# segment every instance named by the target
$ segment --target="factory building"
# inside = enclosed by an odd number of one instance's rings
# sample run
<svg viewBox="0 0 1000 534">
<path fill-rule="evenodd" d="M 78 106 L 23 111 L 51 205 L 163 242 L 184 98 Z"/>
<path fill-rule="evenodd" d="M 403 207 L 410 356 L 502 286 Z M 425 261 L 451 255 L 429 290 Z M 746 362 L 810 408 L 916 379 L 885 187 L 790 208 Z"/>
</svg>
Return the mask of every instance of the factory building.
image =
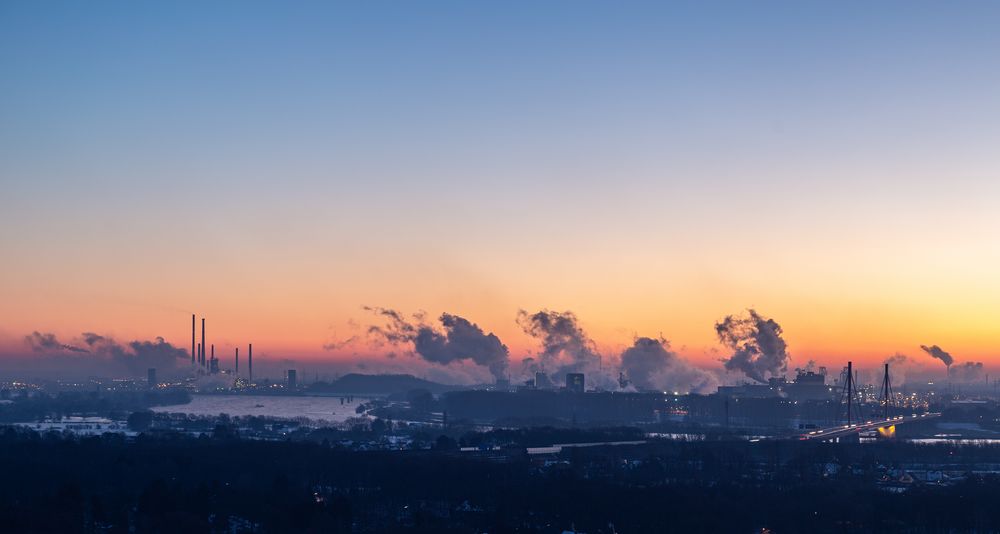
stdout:
<svg viewBox="0 0 1000 534">
<path fill-rule="evenodd" d="M 533 384 L 536 389 L 551 389 L 553 385 L 548 376 L 545 372 L 539 371 L 535 373 L 534 383 Z"/>
<path fill-rule="evenodd" d="M 837 391 L 834 386 L 826 384 L 826 374 L 825 369 L 821 367 L 820 372 L 806 371 L 799 371 L 794 381 L 788 381 L 783 377 L 770 378 L 766 384 L 748 384 L 733 386 L 719 386 L 718 394 L 729 397 L 750 398 L 769 398 L 778 397 L 793 400 L 828 400 L 836 397 Z"/>
<path fill-rule="evenodd" d="M 583 373 L 567 373 L 566 378 L 566 389 L 569 391 L 582 393 L 585 389 L 585 377 Z"/>
</svg>

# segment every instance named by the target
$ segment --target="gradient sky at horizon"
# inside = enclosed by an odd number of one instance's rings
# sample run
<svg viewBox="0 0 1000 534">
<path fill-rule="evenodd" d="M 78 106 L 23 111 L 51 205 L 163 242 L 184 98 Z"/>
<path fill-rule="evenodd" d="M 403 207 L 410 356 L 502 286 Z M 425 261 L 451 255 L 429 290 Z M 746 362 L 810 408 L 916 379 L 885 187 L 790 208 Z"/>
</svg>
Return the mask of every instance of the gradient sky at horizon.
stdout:
<svg viewBox="0 0 1000 534">
<path fill-rule="evenodd" d="M 706 366 L 719 357 L 712 324 L 751 306 L 782 324 L 794 362 L 879 359 L 899 351 L 917 356 L 920 344 L 939 344 L 959 359 L 1000 363 L 1000 281 L 995 272 L 1000 260 L 1000 61 L 1000 4 L 988 2 L 704 2 L 391 3 L 127 2 L 75 3 L 5 2 L 0 7 L 0 344 L 16 352 L 24 335 L 37 329 L 67 337 L 90 330 L 132 339 L 160 336 L 187 348 L 190 312 L 206 316 L 219 344 L 246 341 L 300 358 L 335 357 L 321 345 L 351 336 L 349 321 L 370 322 L 361 305 L 462 315 L 499 335 L 517 358 L 538 348 L 515 324 L 517 309 L 573 310 L 599 345 L 613 351 L 638 335 L 667 337 L 684 354 Z"/>
</svg>

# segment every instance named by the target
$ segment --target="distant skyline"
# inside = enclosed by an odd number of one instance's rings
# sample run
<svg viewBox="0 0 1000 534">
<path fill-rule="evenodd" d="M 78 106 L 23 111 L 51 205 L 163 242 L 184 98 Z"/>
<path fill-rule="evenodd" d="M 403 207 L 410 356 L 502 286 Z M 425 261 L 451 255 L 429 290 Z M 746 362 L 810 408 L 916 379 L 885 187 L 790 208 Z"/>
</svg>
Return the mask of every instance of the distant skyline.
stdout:
<svg viewBox="0 0 1000 534">
<path fill-rule="evenodd" d="M 699 367 L 717 369 L 726 353 L 712 325 L 752 307 L 781 324 L 793 368 L 812 360 L 834 367 L 849 359 L 871 365 L 900 352 L 935 365 L 919 346 L 939 345 L 960 361 L 1000 365 L 1000 157 L 999 4 L 915 2 L 612 3 L 580 2 L 476 4 L 431 2 L 390 4 L 272 3 L 4 3 L 0 16 L 0 355 L 29 355 L 23 338 L 37 330 L 67 340 L 89 331 L 126 341 L 162 338 L 189 350 L 191 312 L 206 317 L 218 351 L 253 341 L 256 350 L 297 361 L 386 362 L 391 348 L 371 343 L 324 350 L 364 331 L 375 319 L 363 306 L 464 317 L 502 340 L 515 363 L 541 349 L 517 322 L 518 311 L 573 311 L 599 351 L 618 356 L 638 337 L 662 338 Z"/>
</svg>

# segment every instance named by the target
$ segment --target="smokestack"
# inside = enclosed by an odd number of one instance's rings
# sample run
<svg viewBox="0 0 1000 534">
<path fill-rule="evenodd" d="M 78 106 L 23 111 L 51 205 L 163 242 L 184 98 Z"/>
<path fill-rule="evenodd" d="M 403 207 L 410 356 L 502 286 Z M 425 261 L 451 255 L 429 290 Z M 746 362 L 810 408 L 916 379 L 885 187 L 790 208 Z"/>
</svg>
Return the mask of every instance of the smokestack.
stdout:
<svg viewBox="0 0 1000 534">
<path fill-rule="evenodd" d="M 251 384 L 253 383 L 252 364 L 252 344 L 249 344 L 248 351 L 248 379 Z"/>
<path fill-rule="evenodd" d="M 192 314 L 192 336 L 191 359 L 191 364 L 194 365 L 195 363 L 196 335 L 196 318 L 195 314 Z"/>
<path fill-rule="evenodd" d="M 205 341 L 205 318 L 202 318 L 201 338 L 201 342 L 200 361 L 203 366 L 205 362 L 205 350 L 206 346 Z"/>
<path fill-rule="evenodd" d="M 202 347 L 201 343 L 198 343 L 198 347 L 197 352 L 199 356 L 199 365 L 202 352 Z"/>
<path fill-rule="evenodd" d="M 238 376 L 239 370 L 239 351 L 238 346 L 235 350 L 235 372 L 236 376 Z"/>
<path fill-rule="evenodd" d="M 219 362 L 214 355 L 214 343 L 211 346 L 211 358 L 209 364 L 209 374 L 218 374 L 219 370 Z"/>
</svg>

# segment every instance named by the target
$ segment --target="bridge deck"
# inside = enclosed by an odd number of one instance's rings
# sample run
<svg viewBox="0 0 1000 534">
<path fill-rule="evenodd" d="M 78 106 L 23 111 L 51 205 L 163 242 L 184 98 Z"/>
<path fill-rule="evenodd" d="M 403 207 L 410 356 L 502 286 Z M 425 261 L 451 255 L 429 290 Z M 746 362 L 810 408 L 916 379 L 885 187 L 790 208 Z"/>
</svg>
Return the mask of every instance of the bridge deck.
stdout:
<svg viewBox="0 0 1000 534">
<path fill-rule="evenodd" d="M 799 435 L 799 440 L 829 440 L 871 430 L 939 417 L 941 413 L 925 413 L 923 414 L 913 414 L 909 416 L 897 416 L 886 419 L 867 420 L 863 423 L 854 423 L 850 425 L 843 425 L 814 430 Z"/>
</svg>

